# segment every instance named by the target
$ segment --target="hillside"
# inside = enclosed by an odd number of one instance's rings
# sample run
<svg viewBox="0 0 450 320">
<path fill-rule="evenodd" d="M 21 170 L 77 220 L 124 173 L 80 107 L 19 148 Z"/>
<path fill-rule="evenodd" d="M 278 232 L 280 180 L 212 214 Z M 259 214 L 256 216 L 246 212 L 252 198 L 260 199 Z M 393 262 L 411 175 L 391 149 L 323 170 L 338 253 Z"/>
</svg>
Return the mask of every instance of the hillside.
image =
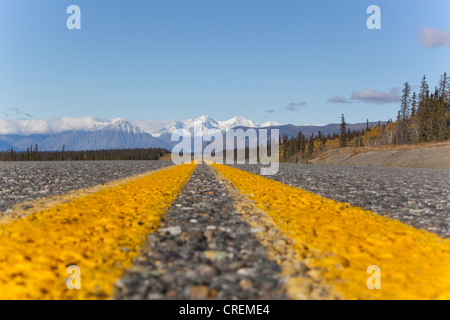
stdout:
<svg viewBox="0 0 450 320">
<path fill-rule="evenodd" d="M 443 142 L 443 143 L 408 145 L 396 147 L 389 146 L 356 148 L 347 148 L 337 149 L 325 152 L 314 158 L 307 161 L 307 163 L 316 164 L 329 164 L 349 166 L 377 166 L 400 167 L 426 168 L 439 169 L 445 169 L 450 170 L 450 142 Z"/>
</svg>

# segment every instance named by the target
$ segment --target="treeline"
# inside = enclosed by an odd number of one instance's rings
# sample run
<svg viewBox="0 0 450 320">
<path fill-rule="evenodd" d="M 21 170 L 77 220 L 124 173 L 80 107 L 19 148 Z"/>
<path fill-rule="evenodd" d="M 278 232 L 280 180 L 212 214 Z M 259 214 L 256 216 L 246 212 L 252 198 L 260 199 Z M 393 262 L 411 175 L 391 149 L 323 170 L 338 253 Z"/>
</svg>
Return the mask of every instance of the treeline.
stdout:
<svg viewBox="0 0 450 320">
<path fill-rule="evenodd" d="M 343 114 L 341 118 L 340 133 L 325 136 L 320 132 L 316 135 L 306 137 L 300 132 L 297 137 L 286 137 L 280 138 L 280 161 L 300 161 L 311 157 L 328 150 L 346 147 L 365 147 L 387 145 L 398 145 L 448 141 L 450 136 L 450 80 L 446 72 L 441 77 L 439 84 L 431 91 L 424 75 L 418 93 L 414 92 L 407 81 L 403 86 L 400 107 L 396 121 L 389 119 L 385 125 L 380 124 L 370 127 L 368 121 L 365 130 L 348 130 Z"/>
<path fill-rule="evenodd" d="M 369 123 L 367 121 L 366 129 L 360 130 L 351 130 L 346 128 L 345 120 L 342 115 L 342 121 L 340 134 L 337 133 L 324 135 L 320 130 L 317 135 L 311 134 L 310 136 L 306 136 L 302 133 L 300 131 L 296 137 L 291 137 L 283 136 L 280 140 L 280 161 L 294 161 L 298 162 L 311 157 L 319 153 L 347 146 L 363 147 L 363 137 L 366 132 L 370 131 Z M 380 128 L 381 124 L 377 124 Z"/>
<path fill-rule="evenodd" d="M 63 146 L 62 151 L 39 151 L 38 145 L 35 145 L 35 147 L 31 146 L 25 151 L 16 151 L 12 149 L 8 152 L 0 152 L 0 161 L 84 161 L 89 160 L 93 161 L 98 160 L 157 160 L 170 151 L 161 148 L 135 149 L 124 149 L 102 150 L 76 151 L 65 151 Z"/>
</svg>

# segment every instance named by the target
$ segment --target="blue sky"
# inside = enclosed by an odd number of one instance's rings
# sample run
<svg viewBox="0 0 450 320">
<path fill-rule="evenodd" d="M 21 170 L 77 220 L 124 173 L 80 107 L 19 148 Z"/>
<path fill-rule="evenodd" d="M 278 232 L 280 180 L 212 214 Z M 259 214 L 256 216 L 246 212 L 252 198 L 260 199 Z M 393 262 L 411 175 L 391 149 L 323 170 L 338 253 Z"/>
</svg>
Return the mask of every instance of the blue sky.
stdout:
<svg viewBox="0 0 450 320">
<path fill-rule="evenodd" d="M 185 119 L 207 114 L 218 120 L 223 120 L 239 115 L 261 122 L 272 120 L 282 123 L 305 124 L 325 124 L 339 121 L 341 113 L 345 114 L 347 122 L 363 122 L 367 119 L 375 121 L 396 117 L 398 104 L 395 99 L 405 81 L 417 86 L 425 73 L 432 88 L 436 85 L 442 73 L 450 70 L 450 2 L 445 0 L 414 1 L 410 0 L 384 1 L 348 0 L 344 1 L 230 0 L 87 1 L 83 0 L 0 0 L 0 118 L 33 117 L 46 120 L 55 117 L 91 116 L 108 119 L 119 117 L 135 120 Z M 66 8 L 73 3 L 81 8 L 81 30 L 68 30 Z M 381 8 L 381 30 L 368 30 L 366 8 L 373 3 Z M 418 35 L 429 29 L 425 36 L 436 42 L 424 44 Z"/>
</svg>

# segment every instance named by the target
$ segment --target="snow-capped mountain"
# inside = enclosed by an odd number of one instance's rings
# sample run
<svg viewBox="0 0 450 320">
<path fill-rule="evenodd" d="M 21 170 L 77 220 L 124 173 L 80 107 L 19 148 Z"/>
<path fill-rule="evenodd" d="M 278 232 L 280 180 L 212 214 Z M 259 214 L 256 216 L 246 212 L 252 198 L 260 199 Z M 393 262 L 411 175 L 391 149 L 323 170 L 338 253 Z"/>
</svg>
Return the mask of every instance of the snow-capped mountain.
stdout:
<svg viewBox="0 0 450 320">
<path fill-rule="evenodd" d="M 71 118 L 67 117 L 53 119 L 48 121 L 35 119 L 29 120 L 0 120 L 0 150 L 7 150 L 11 148 L 23 150 L 32 145 L 38 144 L 40 150 L 60 150 L 64 144 L 66 150 L 85 150 L 131 148 L 170 148 L 178 142 L 171 141 L 172 133 L 179 129 L 186 133 L 196 136 L 202 135 L 207 136 L 220 132 L 224 132 L 237 127 L 249 127 L 258 128 L 279 124 L 272 122 L 262 124 L 237 116 L 225 121 L 217 121 L 207 115 L 186 120 L 152 121 L 139 120 L 134 121 L 118 118 L 111 120 L 106 120 L 90 117 Z M 193 131 L 201 127 L 202 131 Z"/>
<path fill-rule="evenodd" d="M 171 146 L 145 132 L 137 126 L 126 120 L 118 118 L 110 122 L 100 123 L 95 130 L 89 131 L 84 130 L 68 131 L 55 134 L 50 136 L 39 144 L 42 150 L 59 150 L 63 144 L 67 150 L 90 150 L 113 149 L 151 148 L 163 148 L 167 149 Z"/>
<path fill-rule="evenodd" d="M 107 130 L 116 131 L 133 134 L 141 134 L 145 132 L 141 128 L 134 124 L 124 119 L 120 118 L 115 118 L 117 119 L 113 119 L 110 123 L 106 123 L 102 128 L 98 128 L 101 130 Z"/>
<path fill-rule="evenodd" d="M 270 127 L 276 126 L 280 126 L 283 125 L 275 121 L 269 121 L 267 122 L 266 122 L 260 125 L 261 128 Z"/>
<path fill-rule="evenodd" d="M 170 123 L 166 126 L 154 131 L 153 132 L 149 126 L 146 131 L 156 137 L 161 137 L 164 139 L 178 129 L 186 130 L 192 134 L 198 135 L 194 131 L 194 125 L 201 126 L 203 135 L 208 135 L 213 134 L 219 131 L 224 132 L 231 129 L 239 127 L 261 128 L 264 127 L 280 125 L 280 124 L 272 121 L 261 124 L 251 120 L 246 119 L 240 116 L 237 116 L 225 121 L 217 121 L 206 115 L 200 116 L 202 117 L 185 120 L 180 120 Z"/>
<path fill-rule="evenodd" d="M 46 123 L 47 129 L 39 132 L 42 134 L 12 134 L 0 135 L 0 150 L 8 150 L 12 148 L 19 150 L 24 150 L 28 147 L 38 144 L 40 151 L 50 151 L 61 150 L 63 146 L 68 150 L 90 150 L 113 149 L 152 148 L 161 148 L 170 149 L 171 146 L 159 139 L 144 131 L 136 125 L 124 119 L 118 118 L 110 121 L 95 119 L 91 117 L 85 117 L 81 118 L 61 118 L 57 120 L 51 120 Z M 32 130 L 29 126 L 26 130 Z"/>
<path fill-rule="evenodd" d="M 222 130 L 227 130 L 232 128 L 241 127 L 250 127 L 257 128 L 261 126 L 260 124 L 255 122 L 251 120 L 248 120 L 240 116 L 237 116 L 225 121 L 222 121 L 218 123 Z"/>
<path fill-rule="evenodd" d="M 139 148 L 164 148 L 170 150 L 177 142 L 171 141 L 172 134 L 175 130 L 180 129 L 187 133 L 198 136 L 199 132 L 194 132 L 194 128 L 201 127 L 203 136 L 207 136 L 220 132 L 224 133 L 228 130 L 235 128 L 274 128 L 279 129 L 280 136 L 297 136 L 300 131 L 306 136 L 315 135 L 320 131 L 323 135 L 339 133 L 340 124 L 330 124 L 323 126 L 315 126 L 307 125 L 301 126 L 289 125 L 281 125 L 275 122 L 258 123 L 238 116 L 224 121 L 217 121 L 206 115 L 200 117 L 186 120 L 151 121 L 141 120 L 131 121 L 120 118 L 109 120 L 105 120 L 91 117 L 69 118 L 55 118 L 49 121 L 36 119 L 20 120 L 0 119 L 0 151 L 13 149 L 24 150 L 28 147 L 38 144 L 40 151 L 50 151 L 61 150 L 64 144 L 66 150 L 124 149 Z M 358 123 L 356 124 L 346 124 L 350 130 L 360 130 L 366 127 L 367 123 Z M 376 125 L 376 123 L 369 123 L 369 126 Z"/>
</svg>

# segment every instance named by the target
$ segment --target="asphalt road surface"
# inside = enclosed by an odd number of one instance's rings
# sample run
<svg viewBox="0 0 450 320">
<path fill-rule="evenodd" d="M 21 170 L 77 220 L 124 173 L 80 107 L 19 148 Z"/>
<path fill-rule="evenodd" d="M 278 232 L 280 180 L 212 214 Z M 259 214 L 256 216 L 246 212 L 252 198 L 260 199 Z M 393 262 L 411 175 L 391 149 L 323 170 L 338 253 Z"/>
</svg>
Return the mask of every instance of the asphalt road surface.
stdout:
<svg viewBox="0 0 450 320">
<path fill-rule="evenodd" d="M 204 299 L 208 298 L 229 299 L 281 299 L 286 298 L 280 291 L 282 280 L 280 274 L 281 270 L 275 261 L 268 259 L 266 250 L 252 234 L 250 227 L 235 210 L 233 200 L 228 191 L 219 184 L 211 169 L 203 165 L 198 168 L 165 216 L 160 231 L 148 237 L 146 246 L 137 262 L 117 284 L 118 290 L 115 299 L 186 299 L 195 298 Z"/>
<path fill-rule="evenodd" d="M 320 165 L 286 164 L 281 163 L 279 172 L 275 175 L 266 177 L 280 182 L 307 190 L 325 197 L 341 202 L 347 202 L 351 204 L 398 220 L 406 224 L 435 233 L 443 237 L 450 238 L 450 170 L 407 168 L 375 167 L 349 167 L 333 165 Z M 259 174 L 261 166 L 255 165 L 234 165 L 234 167 L 254 173 Z"/>
<path fill-rule="evenodd" d="M 98 248 L 103 248 L 102 241 L 108 244 L 109 266 L 129 265 L 113 285 L 109 277 L 101 295 L 88 292 L 83 297 L 125 299 L 314 299 L 375 298 L 355 274 L 364 271 L 372 258 L 386 266 L 389 281 L 384 281 L 387 298 L 396 297 L 398 292 L 403 290 L 433 298 L 450 298 L 447 284 L 432 276 L 433 270 L 439 274 L 448 272 L 450 261 L 448 244 L 438 237 L 420 232 L 425 230 L 444 238 L 450 238 L 450 171 L 445 170 L 281 164 L 279 172 L 265 181 L 249 172 L 259 175 L 260 165 L 234 165 L 238 170 L 202 164 L 193 169 L 166 170 L 154 179 L 150 176 L 126 189 L 114 188 L 107 194 L 89 198 L 85 203 L 94 203 L 103 207 L 81 209 L 84 197 L 70 209 L 66 206 L 39 217 L 0 226 L 0 254 L 6 253 L 4 261 L 16 261 L 22 265 L 33 262 L 29 254 L 21 258 L 19 249 L 9 257 L 14 234 L 31 232 L 29 222 L 36 230 L 35 239 L 31 233 L 24 246 L 42 238 L 43 228 L 53 227 L 51 238 L 58 239 L 73 231 L 74 243 L 82 236 L 81 250 L 89 249 L 88 239 L 96 239 Z M 16 204 L 53 195 L 63 195 L 69 191 L 90 187 L 142 173 L 170 166 L 171 161 L 115 161 L 111 162 L 0 162 L 0 215 L 5 215 Z M 92 268 L 92 279 L 101 278 L 103 272 L 91 251 L 79 251 L 76 263 Z M 13 292 L 9 286 L 18 286 L 27 297 L 27 289 L 21 287 L 26 281 L 9 282 L 9 265 L 0 265 L 0 291 Z M 411 282 L 414 276 L 401 269 L 408 263 L 422 270 L 424 285 L 421 293 Z M 114 209 L 115 215 L 100 228 L 90 216 L 89 209 L 97 216 Z M 176 175 L 188 177 L 171 184 L 170 190 L 166 190 L 163 181 L 174 180 Z M 39 261 L 52 261 L 54 252 L 47 253 L 44 247 Z M 392 218 L 417 229 L 379 219 L 378 215 Z M 358 286 L 336 291 L 333 282 L 338 286 L 347 283 Z M 151 193 L 145 194 L 138 190 L 154 182 Z M 122 194 L 137 203 L 131 206 L 118 198 Z M 140 239 L 147 223 L 150 231 L 143 244 Z M 71 220 L 72 209 L 81 215 Z M 138 207 L 143 202 L 149 203 L 148 209 Z M 374 218 L 357 207 L 372 211 Z M 310 192 L 297 191 L 285 185 L 303 189 Z M 64 218 L 57 223 L 58 211 Z M 140 213 L 149 210 L 148 219 Z M 163 201 L 166 195 L 176 200 Z M 42 272 L 47 277 L 53 277 L 52 273 Z M 321 197 L 335 200 L 340 203 L 331 202 Z M 97 289 L 103 284 L 93 282 Z M 82 218 L 87 222 L 76 225 Z M 113 199 L 115 205 L 107 209 Z M 312 263 L 323 259 L 323 264 Z M 337 274 L 338 280 L 329 281 Z M 118 238 L 121 244 L 114 245 Z M 65 296 L 59 292 L 54 296 Z M 272 181 L 282 182 L 283 186 Z"/>
<path fill-rule="evenodd" d="M 134 175 L 172 165 L 172 161 L 98 161 L 62 162 L 56 161 L 54 162 L 0 162 L 0 213 L 6 211 L 16 204 L 35 199 L 55 195 L 60 195 L 72 190 L 76 190 L 90 187 L 102 184 L 112 180 L 122 179 Z"/>
</svg>

